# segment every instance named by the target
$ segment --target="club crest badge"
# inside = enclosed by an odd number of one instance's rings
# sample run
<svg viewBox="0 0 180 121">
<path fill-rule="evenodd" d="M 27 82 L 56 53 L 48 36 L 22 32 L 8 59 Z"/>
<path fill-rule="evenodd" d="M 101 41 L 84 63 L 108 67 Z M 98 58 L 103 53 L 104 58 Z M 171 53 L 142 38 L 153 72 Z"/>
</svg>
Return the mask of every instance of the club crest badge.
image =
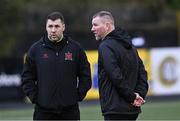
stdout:
<svg viewBox="0 0 180 121">
<path fill-rule="evenodd" d="M 65 54 L 65 60 L 71 60 L 72 62 L 72 53 L 68 52 L 66 53 Z"/>
</svg>

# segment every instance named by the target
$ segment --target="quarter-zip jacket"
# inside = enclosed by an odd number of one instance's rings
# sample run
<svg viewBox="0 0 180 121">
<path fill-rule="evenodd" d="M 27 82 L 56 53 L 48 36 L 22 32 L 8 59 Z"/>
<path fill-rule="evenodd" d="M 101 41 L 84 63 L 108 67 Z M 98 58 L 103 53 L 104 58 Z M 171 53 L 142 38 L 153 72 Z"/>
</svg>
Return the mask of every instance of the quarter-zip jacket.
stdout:
<svg viewBox="0 0 180 121">
<path fill-rule="evenodd" d="M 137 51 L 136 51 L 135 47 L 131 44 L 129 35 L 124 30 L 120 29 L 113 31 L 106 36 L 101 42 L 98 48 L 99 56 L 98 60 L 99 88 L 101 106 L 103 114 L 103 115 L 110 114 L 135 114 L 141 112 L 140 108 L 136 107 L 132 105 L 133 102 L 136 97 L 135 92 L 140 94 L 144 99 L 146 95 L 148 88 L 147 77 L 147 73 L 145 69 L 142 61 L 138 55 Z"/>
<path fill-rule="evenodd" d="M 64 35 L 64 39 L 58 43 L 50 42 L 47 38 L 47 34 L 41 38 L 41 39 L 31 46 L 27 54 L 24 65 L 22 75 L 22 86 L 25 93 L 30 99 L 34 103 L 43 108 L 55 110 L 59 109 L 64 106 L 74 105 L 79 101 L 83 100 L 87 92 L 91 86 L 91 80 L 90 65 L 88 61 L 85 53 L 80 44 L 74 41 L 68 37 Z"/>
</svg>

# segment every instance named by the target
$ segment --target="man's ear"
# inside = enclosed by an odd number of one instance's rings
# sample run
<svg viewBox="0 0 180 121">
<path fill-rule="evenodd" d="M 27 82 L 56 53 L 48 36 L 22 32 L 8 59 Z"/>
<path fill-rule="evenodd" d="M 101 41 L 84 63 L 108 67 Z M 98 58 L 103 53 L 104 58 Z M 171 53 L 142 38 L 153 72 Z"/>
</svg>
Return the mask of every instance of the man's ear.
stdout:
<svg viewBox="0 0 180 121">
<path fill-rule="evenodd" d="M 63 32 L 65 29 L 65 24 L 63 24 Z"/>
<path fill-rule="evenodd" d="M 106 30 L 109 31 L 111 27 L 111 25 L 108 21 L 105 25 L 106 26 Z"/>
</svg>

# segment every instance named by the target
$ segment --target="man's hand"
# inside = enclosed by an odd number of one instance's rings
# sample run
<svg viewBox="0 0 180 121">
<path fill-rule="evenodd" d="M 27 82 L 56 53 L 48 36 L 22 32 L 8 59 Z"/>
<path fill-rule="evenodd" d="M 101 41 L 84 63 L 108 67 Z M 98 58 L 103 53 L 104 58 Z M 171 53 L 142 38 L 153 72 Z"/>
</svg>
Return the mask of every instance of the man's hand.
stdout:
<svg viewBox="0 0 180 121">
<path fill-rule="evenodd" d="M 136 98 L 133 103 L 133 106 L 138 107 L 139 107 L 145 103 L 145 101 L 138 93 L 134 93 L 136 94 Z"/>
</svg>

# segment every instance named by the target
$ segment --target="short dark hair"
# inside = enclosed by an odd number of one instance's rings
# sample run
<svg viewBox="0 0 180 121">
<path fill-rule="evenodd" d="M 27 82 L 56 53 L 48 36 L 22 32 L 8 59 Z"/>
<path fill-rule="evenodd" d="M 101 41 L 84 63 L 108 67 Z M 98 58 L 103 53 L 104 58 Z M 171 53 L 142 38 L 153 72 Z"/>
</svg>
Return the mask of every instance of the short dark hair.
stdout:
<svg viewBox="0 0 180 121">
<path fill-rule="evenodd" d="M 59 12 L 56 11 L 51 13 L 47 16 L 46 22 L 48 19 L 55 21 L 54 20 L 60 19 L 64 24 L 64 19 L 63 15 Z"/>
</svg>

